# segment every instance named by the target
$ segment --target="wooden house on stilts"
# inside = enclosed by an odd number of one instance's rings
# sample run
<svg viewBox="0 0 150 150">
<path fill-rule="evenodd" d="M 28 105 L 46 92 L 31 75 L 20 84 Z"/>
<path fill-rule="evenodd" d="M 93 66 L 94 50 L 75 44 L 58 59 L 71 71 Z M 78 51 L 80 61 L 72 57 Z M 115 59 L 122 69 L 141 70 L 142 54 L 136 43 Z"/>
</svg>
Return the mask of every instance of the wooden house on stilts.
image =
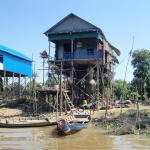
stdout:
<svg viewBox="0 0 150 150">
<path fill-rule="evenodd" d="M 102 102 L 105 98 L 106 92 L 109 91 L 110 95 L 112 94 L 110 90 L 111 88 L 111 83 L 113 79 L 114 71 L 114 65 L 119 62 L 115 56 L 120 55 L 120 51 L 118 49 L 108 42 L 106 38 L 101 29 L 90 23 L 71 13 L 44 33 L 48 38 L 49 46 L 51 42 L 55 44 L 55 56 L 53 60 L 49 60 L 49 67 L 56 65 L 57 71 L 53 66 L 54 71 L 49 71 L 50 74 L 55 72 L 59 76 L 60 84 L 60 96 L 59 100 L 60 106 L 60 111 L 62 111 L 62 107 L 64 104 L 64 100 L 65 96 L 63 94 L 64 83 L 67 83 L 67 87 L 69 91 L 69 97 L 73 104 L 77 106 L 82 103 L 83 100 L 88 100 L 92 102 Z M 50 46 L 49 47 L 49 51 L 51 51 Z M 51 77 L 51 75 L 48 76 Z"/>
</svg>

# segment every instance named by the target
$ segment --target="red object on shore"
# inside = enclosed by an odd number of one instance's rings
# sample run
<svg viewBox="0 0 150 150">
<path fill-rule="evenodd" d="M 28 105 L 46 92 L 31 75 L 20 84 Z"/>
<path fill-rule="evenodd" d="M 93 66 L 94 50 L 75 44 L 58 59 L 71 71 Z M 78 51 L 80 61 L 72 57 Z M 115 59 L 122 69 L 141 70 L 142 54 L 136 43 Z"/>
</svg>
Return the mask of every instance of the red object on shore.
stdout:
<svg viewBox="0 0 150 150">
<path fill-rule="evenodd" d="M 110 104 L 109 106 L 108 104 L 107 109 L 112 109 L 113 108 Z"/>
<path fill-rule="evenodd" d="M 95 111 L 96 111 L 96 107 L 93 107 L 92 110 Z"/>
<path fill-rule="evenodd" d="M 100 52 L 104 54 L 105 53 L 104 44 L 99 44 L 99 48 Z"/>
</svg>

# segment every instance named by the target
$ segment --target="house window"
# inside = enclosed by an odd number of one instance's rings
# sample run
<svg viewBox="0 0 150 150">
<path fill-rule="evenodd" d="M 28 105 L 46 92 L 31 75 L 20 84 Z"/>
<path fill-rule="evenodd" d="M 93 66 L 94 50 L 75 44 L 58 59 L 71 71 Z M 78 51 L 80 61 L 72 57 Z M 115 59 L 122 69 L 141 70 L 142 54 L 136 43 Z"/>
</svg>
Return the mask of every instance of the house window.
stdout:
<svg viewBox="0 0 150 150">
<path fill-rule="evenodd" d="M 77 46 L 76 44 L 77 48 L 82 48 L 83 46 L 82 42 L 77 42 Z"/>
<path fill-rule="evenodd" d="M 67 52 L 71 52 L 71 44 L 69 43 L 64 43 L 64 51 Z"/>
<path fill-rule="evenodd" d="M 90 56 L 92 55 L 93 57 L 94 53 L 94 49 L 87 49 L 87 55 L 91 55 Z"/>
</svg>

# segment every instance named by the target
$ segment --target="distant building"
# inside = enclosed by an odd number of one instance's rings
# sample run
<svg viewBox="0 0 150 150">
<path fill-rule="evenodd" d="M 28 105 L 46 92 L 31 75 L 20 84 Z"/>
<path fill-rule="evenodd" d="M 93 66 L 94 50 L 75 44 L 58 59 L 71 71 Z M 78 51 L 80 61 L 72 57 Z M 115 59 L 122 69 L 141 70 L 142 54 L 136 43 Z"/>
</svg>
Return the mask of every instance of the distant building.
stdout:
<svg viewBox="0 0 150 150">
<path fill-rule="evenodd" d="M 22 76 L 20 77 L 26 76 L 30 78 L 32 77 L 32 59 L 29 58 L 21 53 L 9 48 L 2 45 L 0 45 L 0 73 L 1 77 L 4 77 L 4 73 L 6 77 L 12 77 L 14 75 L 15 77 L 19 76 L 17 77 Z"/>
</svg>

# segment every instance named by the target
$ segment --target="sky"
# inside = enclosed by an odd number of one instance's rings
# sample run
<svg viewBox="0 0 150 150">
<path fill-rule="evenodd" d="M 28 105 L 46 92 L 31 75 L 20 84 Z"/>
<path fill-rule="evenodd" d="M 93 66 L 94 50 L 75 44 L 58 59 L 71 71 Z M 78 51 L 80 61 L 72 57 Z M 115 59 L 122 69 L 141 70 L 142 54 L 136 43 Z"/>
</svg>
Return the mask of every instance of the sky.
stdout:
<svg viewBox="0 0 150 150">
<path fill-rule="evenodd" d="M 150 0 L 56 0 L 0 0 L 0 44 L 16 50 L 22 53 L 31 58 L 33 53 L 33 58 L 35 61 L 35 65 L 39 76 L 38 80 L 41 80 L 42 73 L 38 69 L 42 68 L 41 61 L 39 57 L 39 53 L 44 50 L 48 50 L 48 39 L 43 33 L 71 12 L 88 21 L 102 29 L 103 32 L 110 43 L 111 43 L 121 51 L 121 56 L 118 57 L 120 64 L 116 66 L 115 75 L 115 79 L 124 79 L 125 74 L 125 70 L 129 56 L 129 53 L 132 47 L 133 37 L 134 35 L 134 43 L 133 48 L 134 50 L 143 48 L 150 49 Z M 133 69 L 130 63 L 129 63 L 126 77 L 126 81 L 130 82 L 133 77 Z M 52 53 L 54 53 L 54 49 L 52 48 Z"/>
</svg>

